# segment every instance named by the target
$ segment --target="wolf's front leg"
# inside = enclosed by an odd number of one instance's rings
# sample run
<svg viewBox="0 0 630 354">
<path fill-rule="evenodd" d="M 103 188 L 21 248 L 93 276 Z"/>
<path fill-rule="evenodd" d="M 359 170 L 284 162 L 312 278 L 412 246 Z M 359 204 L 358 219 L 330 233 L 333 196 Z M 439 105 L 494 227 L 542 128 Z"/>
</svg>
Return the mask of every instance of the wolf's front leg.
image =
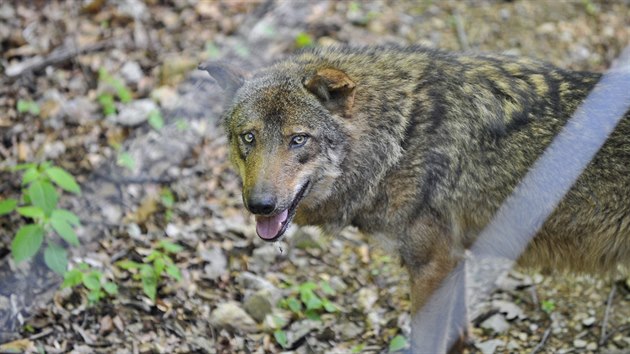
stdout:
<svg viewBox="0 0 630 354">
<path fill-rule="evenodd" d="M 453 240 L 436 228 L 428 228 L 425 223 L 420 229 L 420 233 L 403 242 L 403 247 L 401 251 L 404 263 L 409 273 L 411 284 L 412 317 L 411 346 L 412 353 L 447 353 L 458 353 L 464 350 L 467 335 L 468 321 L 467 317 L 465 283 L 465 262 L 459 262 L 460 257 L 453 244 Z"/>
</svg>

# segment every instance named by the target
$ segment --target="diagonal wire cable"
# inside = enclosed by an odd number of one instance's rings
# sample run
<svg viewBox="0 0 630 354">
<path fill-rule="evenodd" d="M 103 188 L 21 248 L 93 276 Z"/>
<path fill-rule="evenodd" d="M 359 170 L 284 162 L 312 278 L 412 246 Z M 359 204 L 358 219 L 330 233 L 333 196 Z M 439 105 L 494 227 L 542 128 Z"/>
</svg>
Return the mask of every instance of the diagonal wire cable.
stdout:
<svg viewBox="0 0 630 354">
<path fill-rule="evenodd" d="M 421 311 L 412 316 L 411 353 L 443 353 L 450 348 L 467 326 L 465 284 L 467 263 L 474 263 L 488 258 L 502 260 L 502 266 L 486 276 L 486 287 L 481 290 L 487 297 L 493 289 L 497 277 L 509 269 L 518 258 L 555 208 L 591 161 L 619 122 L 630 108 L 630 47 L 627 47 L 616 63 L 601 79 L 562 130 L 499 209 L 492 220 L 480 234 L 467 256 L 444 281 Z"/>
</svg>

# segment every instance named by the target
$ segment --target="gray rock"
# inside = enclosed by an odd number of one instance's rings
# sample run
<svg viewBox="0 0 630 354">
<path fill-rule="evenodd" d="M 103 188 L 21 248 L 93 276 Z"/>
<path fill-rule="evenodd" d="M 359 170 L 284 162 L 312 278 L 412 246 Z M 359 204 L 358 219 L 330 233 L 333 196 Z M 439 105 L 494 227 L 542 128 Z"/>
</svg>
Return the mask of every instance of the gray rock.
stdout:
<svg viewBox="0 0 630 354">
<path fill-rule="evenodd" d="M 124 79 L 128 84 L 137 84 L 144 76 L 141 66 L 137 62 L 133 61 L 128 61 L 121 67 L 120 73 Z"/>
<path fill-rule="evenodd" d="M 357 302 L 360 307 L 367 312 L 369 312 L 374 304 L 378 300 L 378 295 L 374 289 L 368 288 L 362 288 L 357 295 Z"/>
<path fill-rule="evenodd" d="M 253 256 L 258 263 L 262 263 L 267 265 L 273 263 L 276 259 L 280 253 L 276 246 L 273 244 L 267 244 L 257 248 L 253 250 Z"/>
<path fill-rule="evenodd" d="M 582 321 L 582 324 L 587 327 L 589 327 L 593 325 L 596 321 L 596 318 L 591 316 L 591 317 L 584 318 Z"/>
<path fill-rule="evenodd" d="M 575 339 L 573 342 L 574 347 L 577 348 L 584 348 L 587 346 L 588 342 L 582 339 Z"/>
<path fill-rule="evenodd" d="M 244 308 L 251 317 L 255 320 L 260 323 L 264 320 L 266 316 L 272 312 L 273 307 L 270 301 L 271 297 L 269 291 L 265 290 L 261 290 L 250 296 L 246 300 L 244 304 Z"/>
<path fill-rule="evenodd" d="M 209 279 L 214 280 L 227 273 L 227 259 L 220 247 L 216 246 L 211 249 L 207 250 L 201 250 L 200 253 L 202 259 L 209 263 L 204 267 L 205 274 Z"/>
<path fill-rule="evenodd" d="M 336 325 L 335 328 L 341 335 L 341 337 L 345 340 L 347 340 L 352 339 L 356 337 L 360 334 L 364 332 L 364 329 L 359 326 L 353 322 L 343 322 L 343 323 Z"/>
<path fill-rule="evenodd" d="M 507 320 L 512 320 L 517 318 L 522 319 L 526 318 L 524 311 L 520 307 L 513 303 L 508 301 L 500 300 L 493 300 L 492 303 L 492 307 L 498 309 L 500 313 L 504 313 Z"/>
<path fill-rule="evenodd" d="M 97 119 L 97 115 L 95 114 L 98 108 L 95 102 L 84 96 L 81 96 L 67 101 L 61 101 L 61 107 L 60 111 L 66 121 L 73 123 L 84 124 Z"/>
<path fill-rule="evenodd" d="M 141 99 L 130 102 L 129 104 L 118 105 L 119 113 L 115 116 L 113 116 L 107 119 L 122 126 L 133 127 L 146 122 L 150 113 L 158 108 L 155 102 L 149 99 Z"/>
<path fill-rule="evenodd" d="M 55 159 L 62 155 L 66 151 L 66 147 L 64 143 L 61 141 L 53 141 L 55 142 L 45 143 L 43 147 L 43 154 L 45 158 L 50 159 Z"/>
<path fill-rule="evenodd" d="M 497 339 L 493 339 L 484 342 L 476 343 L 475 342 L 475 346 L 484 354 L 492 354 L 496 351 L 497 347 L 506 345 L 505 344 L 505 342 L 501 340 Z"/>
<path fill-rule="evenodd" d="M 238 303 L 234 302 L 227 302 L 218 305 L 218 306 L 210 315 L 210 322 L 212 325 L 230 330 L 234 330 L 249 333 L 255 333 L 258 329 L 256 323 L 249 314 L 242 309 Z"/>
<path fill-rule="evenodd" d="M 176 90 L 168 86 L 162 86 L 152 91 L 150 95 L 152 99 L 158 102 L 160 106 L 166 109 L 173 109 L 176 107 L 180 100 Z"/>
<path fill-rule="evenodd" d="M 503 315 L 499 314 L 495 314 L 487 319 L 481 323 L 481 327 L 483 328 L 492 330 L 495 333 L 502 333 L 508 330 L 511 325 L 504 319 Z"/>
</svg>

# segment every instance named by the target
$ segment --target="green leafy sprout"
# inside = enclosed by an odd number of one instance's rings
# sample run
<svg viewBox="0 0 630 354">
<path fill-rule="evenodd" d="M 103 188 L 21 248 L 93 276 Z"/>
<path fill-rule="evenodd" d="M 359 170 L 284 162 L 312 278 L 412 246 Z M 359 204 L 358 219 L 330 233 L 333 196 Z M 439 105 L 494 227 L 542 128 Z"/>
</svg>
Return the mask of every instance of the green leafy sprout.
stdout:
<svg viewBox="0 0 630 354">
<path fill-rule="evenodd" d="M 28 100 L 24 100 L 20 99 L 17 103 L 16 108 L 19 113 L 29 113 L 35 116 L 39 115 L 40 113 L 40 108 L 36 101 Z"/>
<path fill-rule="evenodd" d="M 0 201 L 0 215 L 5 215 L 15 211 L 20 215 L 32 220 L 19 228 L 11 244 L 11 253 L 15 262 L 19 263 L 33 257 L 40 249 L 44 241 L 44 236 L 53 232 L 72 246 L 79 246 L 79 241 L 74 228 L 80 226 L 80 219 L 69 210 L 57 208 L 59 194 L 56 188 L 79 195 L 82 191 L 73 176 L 63 169 L 48 162 L 39 164 L 31 163 L 18 165 L 12 168 L 13 171 L 24 171 L 22 177 L 22 192 L 21 203 L 11 198 Z M 44 252 L 44 259 L 47 266 L 56 273 L 63 275 L 68 265 L 67 253 L 65 249 L 49 237 Z"/>
<path fill-rule="evenodd" d="M 88 290 L 88 300 L 90 304 L 97 303 L 108 295 L 113 296 L 118 294 L 118 287 L 115 283 L 106 280 L 106 279 L 102 272 L 91 268 L 86 263 L 80 263 L 77 267 L 65 273 L 62 287 L 74 287 L 82 285 Z"/>
<path fill-rule="evenodd" d="M 113 76 L 102 67 L 99 71 L 99 80 L 112 88 L 114 92 L 103 92 L 99 94 L 97 99 L 102 108 L 104 116 L 108 116 L 116 114 L 115 97 L 116 97 L 123 103 L 129 103 L 133 98 L 131 91 L 127 88 L 121 79 Z"/>
<path fill-rule="evenodd" d="M 182 246 L 165 240 L 161 240 L 148 256 L 143 259 L 144 264 L 129 260 L 124 260 L 116 263 L 117 266 L 133 273 L 133 279 L 137 280 L 141 280 L 144 293 L 154 302 L 157 297 L 157 288 L 161 278 L 165 273 L 169 276 L 177 281 L 181 280 L 181 274 L 179 269 L 172 259 L 170 255 L 179 253 L 183 250 Z"/>
<path fill-rule="evenodd" d="M 278 306 L 282 308 L 287 309 L 299 317 L 305 317 L 314 320 L 321 320 L 321 315 L 325 313 L 335 313 L 340 311 L 338 306 L 328 299 L 336 294 L 335 290 L 331 287 L 329 283 L 325 281 L 316 282 L 308 281 L 292 287 L 292 294 L 279 301 Z M 286 349 L 287 347 L 287 337 L 285 331 L 279 329 L 274 332 L 274 337 L 279 345 Z"/>
</svg>

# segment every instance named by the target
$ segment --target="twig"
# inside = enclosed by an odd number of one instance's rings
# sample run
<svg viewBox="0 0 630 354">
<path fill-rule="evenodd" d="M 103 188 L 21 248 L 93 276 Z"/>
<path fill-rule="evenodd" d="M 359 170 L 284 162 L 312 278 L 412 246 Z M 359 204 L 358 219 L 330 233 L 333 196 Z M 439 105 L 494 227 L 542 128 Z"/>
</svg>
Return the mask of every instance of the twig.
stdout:
<svg viewBox="0 0 630 354">
<path fill-rule="evenodd" d="M 459 12 L 460 11 L 455 10 L 452 15 L 454 20 L 458 39 L 460 45 L 464 51 L 469 51 L 470 47 L 464 27 L 463 22 L 463 20 Z"/>
<path fill-rule="evenodd" d="M 44 330 L 41 332 L 30 336 L 29 339 L 33 341 L 49 335 L 53 333 L 53 330 L 49 328 L 45 330 Z"/>
<path fill-rule="evenodd" d="M 606 306 L 604 318 L 602 322 L 602 326 L 601 335 L 599 343 L 600 347 L 604 344 L 607 339 L 606 332 L 607 326 L 612 305 L 616 289 L 616 284 L 614 283 L 613 282 L 611 290 L 608 297 Z"/>
<path fill-rule="evenodd" d="M 531 354 L 534 354 L 541 350 L 543 348 L 551 333 L 551 324 L 550 327 L 545 331 L 540 343 L 532 350 Z"/>
<path fill-rule="evenodd" d="M 97 178 L 105 180 L 108 182 L 118 185 L 137 184 L 166 184 L 174 182 L 177 179 L 174 177 L 157 177 L 145 176 L 129 177 L 115 178 L 105 174 L 95 171 L 94 174 Z"/>
<path fill-rule="evenodd" d="M 605 345 L 612 336 L 620 332 L 623 332 L 627 330 L 630 330 L 630 325 L 623 325 L 625 326 L 621 326 L 614 329 L 609 333 L 606 336 L 603 340 L 601 346 Z"/>
<path fill-rule="evenodd" d="M 112 40 L 106 40 L 87 45 L 81 48 L 67 46 L 59 48 L 50 53 L 48 56 L 44 57 L 37 56 L 26 60 L 8 67 L 5 72 L 6 76 L 10 78 L 15 78 L 27 73 L 45 68 L 46 66 L 59 64 L 79 55 L 102 50 L 110 47 L 114 44 Z"/>
</svg>

